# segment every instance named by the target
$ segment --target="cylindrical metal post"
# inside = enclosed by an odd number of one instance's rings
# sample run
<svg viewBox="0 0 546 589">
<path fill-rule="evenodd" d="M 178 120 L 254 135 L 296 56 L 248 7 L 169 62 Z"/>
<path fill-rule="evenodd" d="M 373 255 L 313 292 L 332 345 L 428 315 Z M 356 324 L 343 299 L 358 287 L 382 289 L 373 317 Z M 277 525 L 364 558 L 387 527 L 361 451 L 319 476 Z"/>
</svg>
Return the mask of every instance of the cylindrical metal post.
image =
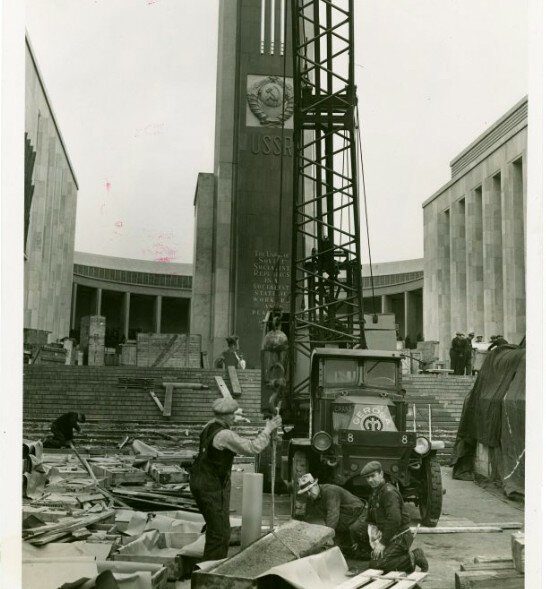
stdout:
<svg viewBox="0 0 546 589">
<path fill-rule="evenodd" d="M 243 549 L 253 542 L 259 539 L 261 535 L 262 514 L 263 500 L 263 475 L 259 473 L 244 473 L 243 478 L 242 511 L 241 549 Z"/>
</svg>

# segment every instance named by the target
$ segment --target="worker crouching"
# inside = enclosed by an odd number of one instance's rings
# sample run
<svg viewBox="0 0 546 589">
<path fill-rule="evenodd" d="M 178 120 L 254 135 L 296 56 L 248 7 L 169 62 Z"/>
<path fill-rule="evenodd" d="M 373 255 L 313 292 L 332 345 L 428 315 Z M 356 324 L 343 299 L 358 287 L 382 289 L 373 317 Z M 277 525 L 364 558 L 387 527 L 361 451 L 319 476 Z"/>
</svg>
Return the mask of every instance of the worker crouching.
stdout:
<svg viewBox="0 0 546 589">
<path fill-rule="evenodd" d="M 414 536 L 409 527 L 409 517 L 403 507 L 403 499 L 397 488 L 385 480 L 381 462 L 373 461 L 364 466 L 361 473 L 373 491 L 370 499 L 368 513 L 368 529 L 369 539 L 372 551 L 371 568 L 379 569 L 385 572 L 398 571 L 409 573 L 414 572 L 416 565 L 424 572 L 428 571 L 428 562 L 421 548 L 410 551 Z"/>
<path fill-rule="evenodd" d="M 362 501 L 347 490 L 337 485 L 331 484 L 320 484 L 310 473 L 301 476 L 298 482 L 299 487 L 298 494 L 304 494 L 312 500 L 318 502 L 325 524 L 334 530 L 336 543 L 347 556 L 354 556 L 358 555 L 362 558 L 369 558 L 370 552 L 362 555 L 359 550 L 359 546 L 366 543 L 367 529 L 367 519 L 366 506 Z"/>
<path fill-rule="evenodd" d="M 224 398 L 215 400 L 212 407 L 215 417 L 207 423 L 200 435 L 199 452 L 192 466 L 190 476 L 190 489 L 199 509 L 205 520 L 206 528 L 204 560 L 219 560 L 227 557 L 230 539 L 230 529 L 229 512 L 231 481 L 231 471 L 234 457 L 238 454 L 249 455 L 257 455 L 268 446 L 271 434 L 283 423 L 278 415 L 267 422 L 263 430 L 252 440 L 241 437 L 229 428 L 235 421 L 239 410 L 238 403 L 232 399 Z"/>
</svg>

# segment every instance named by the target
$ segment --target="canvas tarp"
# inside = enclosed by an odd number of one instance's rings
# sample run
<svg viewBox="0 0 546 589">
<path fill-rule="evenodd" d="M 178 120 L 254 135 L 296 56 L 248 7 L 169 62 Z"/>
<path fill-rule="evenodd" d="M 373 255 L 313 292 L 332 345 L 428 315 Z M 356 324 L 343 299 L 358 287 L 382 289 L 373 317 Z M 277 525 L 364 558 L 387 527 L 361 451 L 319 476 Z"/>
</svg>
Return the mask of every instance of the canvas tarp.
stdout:
<svg viewBox="0 0 546 589">
<path fill-rule="evenodd" d="M 475 449 L 478 442 L 487 447 L 495 467 L 493 470 L 498 480 L 502 481 L 506 494 L 524 493 L 525 412 L 525 347 L 503 346 L 490 351 L 487 356 L 477 378 L 473 388 L 465 400 L 451 462 L 454 478 L 472 478 Z"/>
</svg>

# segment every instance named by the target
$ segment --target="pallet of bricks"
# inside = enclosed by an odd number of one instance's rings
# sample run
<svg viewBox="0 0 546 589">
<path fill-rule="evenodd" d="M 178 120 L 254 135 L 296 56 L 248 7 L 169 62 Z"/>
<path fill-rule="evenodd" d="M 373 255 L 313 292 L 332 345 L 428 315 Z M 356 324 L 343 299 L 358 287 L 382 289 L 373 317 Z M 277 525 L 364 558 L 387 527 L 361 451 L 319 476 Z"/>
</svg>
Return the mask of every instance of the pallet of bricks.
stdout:
<svg viewBox="0 0 546 589">
<path fill-rule="evenodd" d="M 91 366 L 100 366 L 104 365 L 105 347 L 105 341 L 106 321 L 104 316 L 92 315 L 81 318 L 80 343 L 80 347 L 84 354 L 84 361 Z"/>
<path fill-rule="evenodd" d="M 455 574 L 455 589 L 524 589 L 525 541 L 523 532 L 514 532 L 511 538 L 512 558 L 496 557 L 476 557 L 472 562 L 460 564 L 461 571 Z"/>
<path fill-rule="evenodd" d="M 201 362 L 201 337 L 197 335 L 175 334 L 150 334 L 139 333 L 137 340 L 137 345 L 136 358 L 137 366 L 145 367 L 196 368 L 200 368 Z"/>
</svg>

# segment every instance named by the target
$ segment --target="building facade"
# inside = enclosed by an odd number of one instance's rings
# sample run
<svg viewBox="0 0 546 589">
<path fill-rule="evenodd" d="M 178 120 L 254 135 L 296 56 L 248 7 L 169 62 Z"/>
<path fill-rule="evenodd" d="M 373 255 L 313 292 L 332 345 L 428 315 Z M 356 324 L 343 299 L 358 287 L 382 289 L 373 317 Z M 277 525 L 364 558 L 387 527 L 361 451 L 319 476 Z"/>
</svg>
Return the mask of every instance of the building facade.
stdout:
<svg viewBox="0 0 546 589">
<path fill-rule="evenodd" d="M 291 39 L 288 12 L 291 4 L 275 0 L 224 0 L 220 3 L 219 18 L 215 146 L 213 173 L 199 174 L 195 198 L 194 289 L 192 303 L 192 332 L 201 335 L 204 349 L 211 358 L 216 358 L 225 346 L 225 337 L 235 332 L 241 337 L 240 345 L 249 366 L 259 366 L 263 317 L 274 300 L 277 265 L 279 269 L 278 293 L 286 311 L 290 275 L 292 184 L 292 121 L 293 101 Z"/>
<path fill-rule="evenodd" d="M 493 335 L 502 335 L 511 343 L 519 344 L 525 334 L 525 320 L 526 170 L 527 164 L 527 98 L 524 98 L 472 143 L 451 162 L 452 179 L 423 204 L 424 220 L 424 339 L 440 341 L 440 358 L 448 362 L 450 343 L 456 331 L 473 332 L 488 339 Z"/>
<path fill-rule="evenodd" d="M 33 332 L 38 332 L 52 341 L 69 335 L 70 323 L 70 313 L 78 183 L 56 118 L 53 112 L 29 39 L 26 37 L 25 56 L 25 129 L 24 237 L 24 325 L 26 337 Z"/>
<path fill-rule="evenodd" d="M 135 339 L 137 333 L 190 334 L 190 318 L 192 279 L 192 264 L 163 263 L 98 255 L 80 252 L 75 252 L 74 258 L 71 315 L 71 327 L 77 337 L 82 317 L 89 315 L 103 315 L 106 319 L 106 345 L 112 347 L 129 339 Z"/>
<path fill-rule="evenodd" d="M 415 347 L 417 341 L 423 340 L 423 258 L 373 264 L 370 272 L 369 264 L 363 267 L 363 304 L 365 313 L 394 313 L 398 337 L 407 343 L 407 347 Z M 372 287 L 372 274 L 373 276 L 373 290 Z"/>
</svg>

